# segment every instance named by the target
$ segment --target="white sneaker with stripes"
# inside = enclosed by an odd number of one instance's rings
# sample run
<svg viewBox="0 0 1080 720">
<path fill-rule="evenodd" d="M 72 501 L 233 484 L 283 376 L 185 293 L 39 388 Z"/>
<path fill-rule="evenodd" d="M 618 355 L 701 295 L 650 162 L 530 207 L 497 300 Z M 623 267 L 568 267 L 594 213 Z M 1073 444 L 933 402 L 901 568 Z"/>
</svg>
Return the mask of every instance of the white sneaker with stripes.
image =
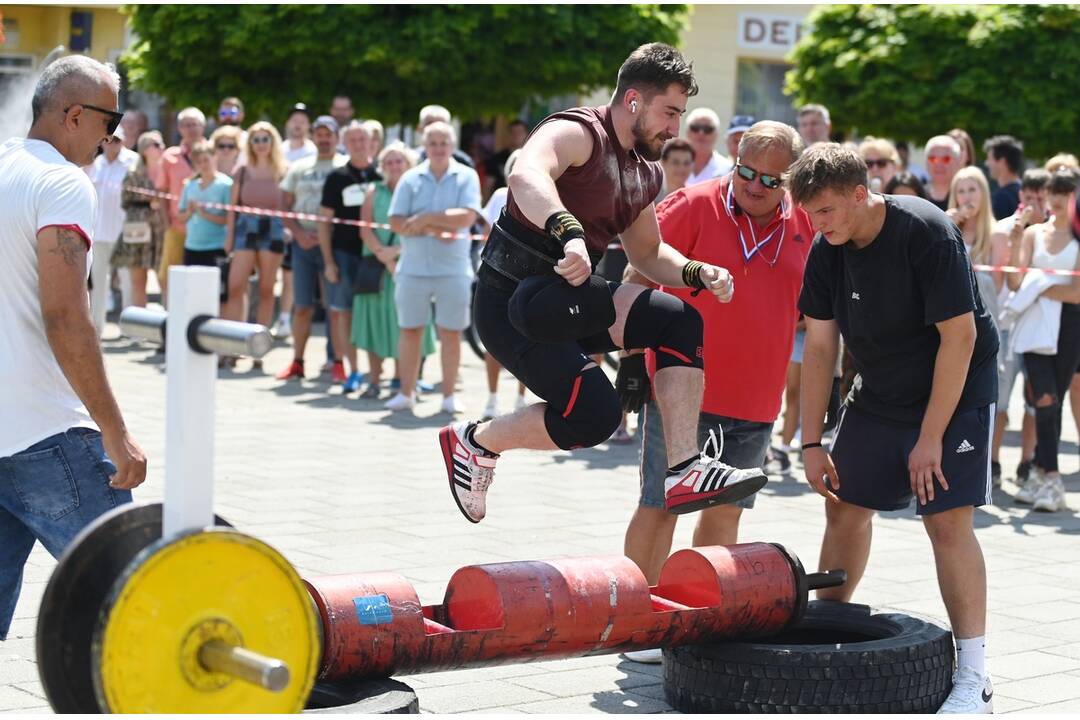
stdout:
<svg viewBox="0 0 1080 720">
<path fill-rule="evenodd" d="M 444 459 L 450 488 L 455 501 L 461 512 L 470 522 L 479 523 L 486 515 L 486 493 L 494 478 L 494 469 L 498 456 L 488 453 L 468 440 L 470 429 L 477 423 L 459 422 L 440 429 L 440 444 Z"/>
<path fill-rule="evenodd" d="M 718 444 L 715 431 L 710 430 L 709 437 L 697 460 L 687 468 L 668 476 L 665 481 L 665 502 L 667 510 L 674 514 L 689 513 L 715 505 L 733 503 L 757 492 L 766 485 L 768 477 L 760 468 L 750 469 L 734 468 L 720 460 L 723 450 L 723 434 Z M 709 454 L 710 445 L 713 451 Z"/>
</svg>

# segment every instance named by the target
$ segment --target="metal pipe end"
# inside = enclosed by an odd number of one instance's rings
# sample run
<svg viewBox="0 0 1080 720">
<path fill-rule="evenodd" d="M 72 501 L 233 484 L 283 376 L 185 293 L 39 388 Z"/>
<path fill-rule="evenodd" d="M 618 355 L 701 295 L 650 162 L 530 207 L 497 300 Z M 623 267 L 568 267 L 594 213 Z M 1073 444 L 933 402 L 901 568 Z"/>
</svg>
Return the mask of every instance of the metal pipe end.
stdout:
<svg viewBox="0 0 1080 720">
<path fill-rule="evenodd" d="M 847 579 L 846 571 L 842 569 L 834 569 L 829 571 L 823 572 L 810 573 L 806 575 L 807 586 L 809 590 L 841 586 L 846 583 Z"/>
</svg>

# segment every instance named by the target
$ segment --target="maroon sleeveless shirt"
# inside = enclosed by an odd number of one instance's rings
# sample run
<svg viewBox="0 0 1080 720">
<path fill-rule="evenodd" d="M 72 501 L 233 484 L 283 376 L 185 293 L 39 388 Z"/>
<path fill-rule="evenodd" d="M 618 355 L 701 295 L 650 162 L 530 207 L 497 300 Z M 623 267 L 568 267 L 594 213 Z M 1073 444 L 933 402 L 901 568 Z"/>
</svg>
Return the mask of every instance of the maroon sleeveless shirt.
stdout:
<svg viewBox="0 0 1080 720">
<path fill-rule="evenodd" d="M 602 255 L 611 240 L 632 224 L 643 210 L 655 200 L 661 188 L 663 173 L 660 163 L 645 160 L 633 149 L 625 151 L 619 142 L 609 116 L 608 106 L 573 108 L 550 115 L 540 125 L 558 119 L 571 120 L 583 124 L 593 134 L 593 151 L 587 162 L 579 167 L 570 166 L 555 182 L 561 202 L 583 225 L 590 254 Z M 511 190 L 507 199 L 507 212 L 514 219 L 543 235 L 545 231 L 528 220 L 517 205 Z"/>
</svg>

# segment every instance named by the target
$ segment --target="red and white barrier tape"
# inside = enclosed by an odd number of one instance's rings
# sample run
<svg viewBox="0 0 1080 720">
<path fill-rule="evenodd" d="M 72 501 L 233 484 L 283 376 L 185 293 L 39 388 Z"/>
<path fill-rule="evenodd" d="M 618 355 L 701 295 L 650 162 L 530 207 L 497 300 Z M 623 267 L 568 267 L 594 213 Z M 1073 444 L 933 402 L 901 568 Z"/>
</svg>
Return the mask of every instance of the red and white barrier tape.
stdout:
<svg viewBox="0 0 1080 720">
<path fill-rule="evenodd" d="M 337 224 L 388 230 L 392 229 L 389 224 L 322 216 L 317 214 L 283 211 L 224 203 L 208 202 L 199 201 L 199 206 L 256 215 Z M 145 196 L 171 200 L 178 198 L 175 194 L 167 192 L 147 189 L 133 186 L 124 186 L 126 191 Z M 442 232 L 431 236 L 449 239 L 457 239 L 461 236 L 455 233 L 447 232 Z M 486 239 L 486 234 L 467 235 L 469 239 L 482 241 Z"/>
<path fill-rule="evenodd" d="M 1074 270 L 1060 270 L 1044 268 L 1021 267 L 1004 265 L 998 266 L 976 264 L 972 266 L 974 270 L 982 272 L 999 272 L 1016 273 L 1039 272 L 1049 275 L 1068 276 L 1080 276 L 1080 271 Z"/>
</svg>

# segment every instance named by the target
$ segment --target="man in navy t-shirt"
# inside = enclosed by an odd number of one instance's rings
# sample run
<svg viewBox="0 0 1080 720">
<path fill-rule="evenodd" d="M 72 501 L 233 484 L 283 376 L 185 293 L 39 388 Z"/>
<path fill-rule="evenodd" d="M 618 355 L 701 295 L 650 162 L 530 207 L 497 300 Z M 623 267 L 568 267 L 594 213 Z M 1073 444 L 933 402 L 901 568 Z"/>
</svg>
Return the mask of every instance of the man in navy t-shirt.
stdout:
<svg viewBox="0 0 1080 720">
<path fill-rule="evenodd" d="M 807 322 L 801 394 L 804 467 L 809 484 L 826 499 L 827 524 L 821 552 L 821 567 L 846 569 L 849 581 L 841 588 L 819 591 L 819 597 L 848 601 L 867 564 L 874 512 L 906 508 L 913 496 L 934 550 L 940 589 L 957 640 L 958 660 L 953 690 L 939 712 L 951 713 L 991 712 L 993 690 L 985 668 L 986 575 L 982 554 L 973 529 L 974 508 L 991 502 L 990 450 L 997 385 L 996 358 L 999 337 L 980 296 L 960 232 L 943 212 L 921 198 L 869 193 L 866 166 L 856 151 L 823 142 L 810 148 L 791 166 L 791 197 L 807 211 L 817 234 L 807 261 L 799 307 Z M 807 429 L 822 428 L 841 334 L 859 373 L 845 407 L 830 454 Z"/>
</svg>

